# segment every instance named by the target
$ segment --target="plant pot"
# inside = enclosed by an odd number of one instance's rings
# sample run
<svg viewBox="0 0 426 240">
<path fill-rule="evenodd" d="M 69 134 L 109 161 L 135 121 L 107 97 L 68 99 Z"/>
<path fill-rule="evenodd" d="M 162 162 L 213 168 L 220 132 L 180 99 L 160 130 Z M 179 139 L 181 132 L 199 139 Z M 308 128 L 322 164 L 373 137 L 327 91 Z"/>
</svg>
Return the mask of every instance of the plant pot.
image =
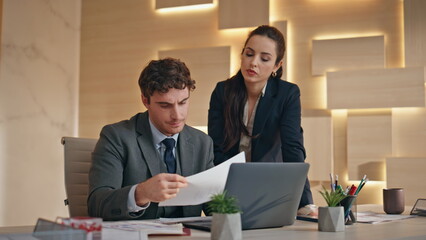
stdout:
<svg viewBox="0 0 426 240">
<path fill-rule="evenodd" d="M 331 232 L 335 232 L 344 231 L 345 229 L 344 214 L 344 210 L 343 206 L 340 206 L 336 207 L 319 207 L 318 224 L 318 230 L 320 231 Z"/>
<path fill-rule="evenodd" d="M 223 214 L 213 213 L 211 232 L 211 240 L 242 240 L 242 233 L 241 220 L 240 213 L 230 214 Z"/>
</svg>

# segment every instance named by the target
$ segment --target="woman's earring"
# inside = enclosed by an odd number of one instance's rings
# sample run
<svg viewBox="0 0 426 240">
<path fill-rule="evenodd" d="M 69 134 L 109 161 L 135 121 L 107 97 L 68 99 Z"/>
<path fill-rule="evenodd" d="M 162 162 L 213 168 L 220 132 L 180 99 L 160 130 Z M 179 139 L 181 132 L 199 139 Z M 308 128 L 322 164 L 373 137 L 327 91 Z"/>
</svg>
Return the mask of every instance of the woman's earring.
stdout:
<svg viewBox="0 0 426 240">
<path fill-rule="evenodd" d="M 277 75 L 277 73 L 276 72 L 272 72 L 271 76 L 272 74 L 272 77 L 276 77 Z"/>
</svg>

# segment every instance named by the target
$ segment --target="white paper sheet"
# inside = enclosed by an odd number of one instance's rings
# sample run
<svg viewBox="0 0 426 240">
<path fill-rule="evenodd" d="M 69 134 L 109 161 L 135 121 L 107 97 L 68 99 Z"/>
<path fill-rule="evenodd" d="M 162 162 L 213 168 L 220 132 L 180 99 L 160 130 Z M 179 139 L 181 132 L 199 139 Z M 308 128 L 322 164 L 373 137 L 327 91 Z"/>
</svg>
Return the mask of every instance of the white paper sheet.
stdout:
<svg viewBox="0 0 426 240">
<path fill-rule="evenodd" d="M 211 196 L 215 194 L 223 192 L 225 185 L 230 166 L 233 163 L 245 163 L 245 155 L 243 151 L 232 158 L 212 168 L 197 174 L 186 177 L 188 184 L 187 188 L 181 188 L 179 192 L 176 197 L 159 203 L 159 206 L 177 206 L 196 205 L 204 203 L 209 201 Z"/>
<path fill-rule="evenodd" d="M 132 240 L 149 240 L 148 235 L 152 234 L 157 235 L 184 235 L 183 225 L 179 223 L 180 224 L 165 224 L 161 223 L 157 220 L 132 220 L 130 221 L 125 221 L 103 222 L 102 227 L 102 240 L 115 240 L 119 239 Z"/>
<path fill-rule="evenodd" d="M 148 240 L 148 234 L 142 231 L 128 231 L 110 228 L 104 228 L 102 231 L 102 240 L 115 240 L 119 239 L 134 240 Z"/>
<path fill-rule="evenodd" d="M 357 222 L 362 223 L 368 223 L 373 224 L 387 222 L 401 220 L 414 217 L 413 215 L 391 214 L 383 214 L 377 213 L 370 211 L 366 211 L 368 212 L 357 212 L 356 214 L 357 218 Z"/>
<path fill-rule="evenodd" d="M 146 234 L 183 234 L 183 225 L 180 223 L 170 224 L 166 224 L 162 223 L 157 220 L 128 220 L 130 221 L 125 221 L 105 222 L 102 224 L 103 230 L 108 229 L 112 229 L 126 231 L 137 231 L 142 232 Z"/>
</svg>

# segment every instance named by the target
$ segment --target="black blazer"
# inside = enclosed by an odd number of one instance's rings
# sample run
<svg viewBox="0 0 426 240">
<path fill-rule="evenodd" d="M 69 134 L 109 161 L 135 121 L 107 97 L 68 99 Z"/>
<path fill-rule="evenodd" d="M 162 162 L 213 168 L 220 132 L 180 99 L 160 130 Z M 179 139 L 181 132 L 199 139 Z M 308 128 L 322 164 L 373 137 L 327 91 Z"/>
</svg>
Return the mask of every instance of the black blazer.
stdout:
<svg viewBox="0 0 426 240">
<path fill-rule="evenodd" d="M 102 129 L 99 140 L 92 155 L 92 164 L 89 175 L 89 188 L 88 205 L 89 215 L 95 217 L 101 217 L 105 220 L 146 219 L 159 218 L 165 207 L 158 207 L 158 203 L 151 203 L 147 209 L 137 214 L 129 214 L 127 207 L 128 194 L 132 186 L 148 179 L 162 172 L 161 167 L 162 161 L 153 144 L 151 131 L 148 119 L 148 112 L 137 114 L 130 119 L 106 126 Z M 182 176 L 189 176 L 203 171 L 213 167 L 213 148 L 212 140 L 204 133 L 186 125 L 178 136 L 177 144 Z M 182 206 L 182 217 L 201 216 L 202 205 Z M 171 217 L 166 215 L 163 217 Z"/>
<path fill-rule="evenodd" d="M 291 83 L 274 78 L 269 78 L 264 96 L 259 101 L 255 117 L 252 135 L 257 137 L 252 140 L 252 152 L 251 158 L 253 162 L 304 162 L 306 155 L 303 143 L 303 130 L 301 127 L 301 115 L 300 90 L 296 84 Z M 219 164 L 236 155 L 239 151 L 239 141 L 228 151 L 224 153 L 222 145 L 224 138 L 224 114 L 223 114 L 225 102 L 224 89 L 226 81 L 222 81 L 217 84 L 211 96 L 208 118 L 208 132 L 213 140 L 214 145 L 215 165 Z M 299 208 L 313 203 L 312 196 L 308 179 L 307 178 L 304 188 Z"/>
</svg>

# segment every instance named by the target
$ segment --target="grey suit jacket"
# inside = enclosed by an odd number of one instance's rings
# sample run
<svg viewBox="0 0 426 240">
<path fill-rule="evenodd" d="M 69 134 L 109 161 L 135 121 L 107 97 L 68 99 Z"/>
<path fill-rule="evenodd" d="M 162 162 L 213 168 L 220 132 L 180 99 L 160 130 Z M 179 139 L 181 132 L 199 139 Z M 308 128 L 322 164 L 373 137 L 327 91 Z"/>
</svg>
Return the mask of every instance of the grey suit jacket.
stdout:
<svg viewBox="0 0 426 240">
<path fill-rule="evenodd" d="M 159 218 L 164 210 L 157 203 L 153 203 L 145 210 L 137 214 L 129 214 L 127 207 L 128 194 L 131 187 L 160 173 L 163 162 L 154 146 L 147 112 L 137 114 L 128 120 L 105 126 L 100 133 L 100 137 L 92 155 L 92 164 L 89 175 L 89 186 L 88 207 L 89 215 L 95 217 L 101 217 L 105 220 L 146 219 Z M 183 176 L 189 176 L 213 167 L 213 144 L 211 138 L 202 132 L 186 125 L 179 135 L 177 146 L 178 158 Z M 182 207 L 182 217 L 193 216 L 201 216 L 202 205 Z"/>
</svg>

